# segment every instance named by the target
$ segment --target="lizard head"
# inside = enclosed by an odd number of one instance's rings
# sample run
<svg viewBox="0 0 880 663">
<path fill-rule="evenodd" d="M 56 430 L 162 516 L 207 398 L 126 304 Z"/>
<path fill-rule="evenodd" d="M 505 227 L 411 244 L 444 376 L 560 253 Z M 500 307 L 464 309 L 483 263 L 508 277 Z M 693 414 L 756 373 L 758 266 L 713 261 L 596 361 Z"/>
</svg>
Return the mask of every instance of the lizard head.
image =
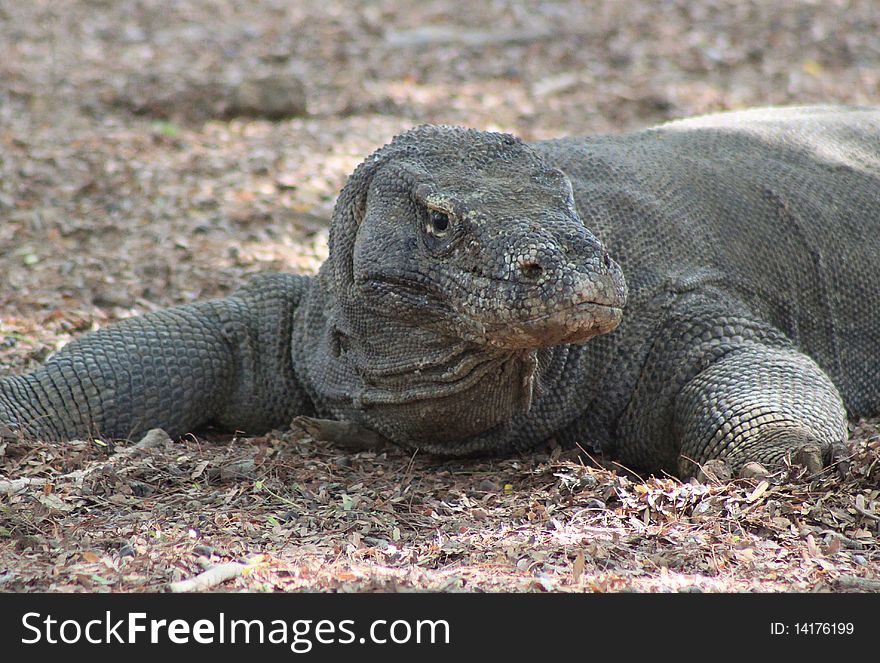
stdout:
<svg viewBox="0 0 880 663">
<path fill-rule="evenodd" d="M 627 293 L 622 272 L 578 216 L 570 181 L 563 172 L 546 164 L 534 150 L 514 136 L 445 126 L 421 126 L 404 133 L 366 160 L 353 174 L 337 205 L 330 241 L 337 293 L 346 295 L 350 306 L 361 306 L 382 317 L 472 343 L 502 350 L 527 350 L 566 343 L 582 342 L 615 329 L 620 322 Z"/>
</svg>

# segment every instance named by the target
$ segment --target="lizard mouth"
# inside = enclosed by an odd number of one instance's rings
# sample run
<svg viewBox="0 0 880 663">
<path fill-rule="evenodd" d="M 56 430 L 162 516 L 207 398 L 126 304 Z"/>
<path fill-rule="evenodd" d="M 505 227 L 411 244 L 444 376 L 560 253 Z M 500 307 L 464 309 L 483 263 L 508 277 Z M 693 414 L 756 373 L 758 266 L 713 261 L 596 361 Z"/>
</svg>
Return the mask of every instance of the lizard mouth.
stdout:
<svg viewBox="0 0 880 663">
<path fill-rule="evenodd" d="M 474 277 L 445 280 L 442 285 L 415 274 L 402 271 L 365 273 L 358 281 L 366 301 L 380 302 L 384 313 L 403 314 L 429 328 L 471 343 L 506 351 L 528 350 L 564 344 L 582 343 L 594 337 L 611 332 L 620 324 L 627 296 L 625 282 L 619 273 L 613 272 L 579 287 L 574 284 L 562 290 L 554 288 L 525 288 L 508 280 Z M 469 280 L 471 287 L 462 286 Z"/>
<path fill-rule="evenodd" d="M 620 324 L 623 316 L 623 305 L 602 303 L 593 301 L 582 301 L 565 307 L 553 309 L 531 317 L 502 324 L 486 325 L 485 335 L 489 345 L 505 349 L 515 349 L 534 348 L 585 342 L 597 336 L 611 332 Z"/>
</svg>

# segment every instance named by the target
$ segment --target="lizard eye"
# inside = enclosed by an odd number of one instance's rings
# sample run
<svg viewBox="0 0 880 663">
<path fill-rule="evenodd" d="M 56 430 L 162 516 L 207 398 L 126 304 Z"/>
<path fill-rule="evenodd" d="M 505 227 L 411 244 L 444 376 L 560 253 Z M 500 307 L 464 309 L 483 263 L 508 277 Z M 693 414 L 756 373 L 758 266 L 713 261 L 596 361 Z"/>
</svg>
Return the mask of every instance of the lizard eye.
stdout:
<svg viewBox="0 0 880 663">
<path fill-rule="evenodd" d="M 441 238 L 446 235 L 450 225 L 450 219 L 447 213 L 437 210 L 431 210 L 430 212 L 426 229 L 429 234 L 435 237 Z"/>
</svg>

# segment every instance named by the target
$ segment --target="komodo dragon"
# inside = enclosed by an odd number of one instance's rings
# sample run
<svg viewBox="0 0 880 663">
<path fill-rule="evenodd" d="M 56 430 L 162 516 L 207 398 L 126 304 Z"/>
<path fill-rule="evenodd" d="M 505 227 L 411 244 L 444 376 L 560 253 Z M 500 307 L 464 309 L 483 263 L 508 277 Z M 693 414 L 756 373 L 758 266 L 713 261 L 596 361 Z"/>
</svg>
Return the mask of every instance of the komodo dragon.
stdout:
<svg viewBox="0 0 880 663">
<path fill-rule="evenodd" d="M 710 459 L 734 472 L 771 467 L 793 458 L 818 467 L 832 463 L 847 435 L 846 417 L 880 413 L 880 108 L 805 107 L 734 112 L 677 121 L 634 133 L 525 143 L 509 135 L 445 126 L 421 126 L 405 132 L 367 158 L 351 175 L 338 198 L 330 227 L 330 256 L 315 277 L 277 274 L 259 277 L 233 297 L 173 308 L 119 322 L 71 343 L 35 372 L 0 379 L 0 417 L 9 435 L 59 439 L 95 435 L 126 439 L 158 426 L 174 437 L 209 424 L 255 434 L 298 421 L 318 438 L 386 441 L 443 455 L 520 450 L 548 441 L 579 443 L 614 456 L 630 467 L 692 475 Z"/>
</svg>

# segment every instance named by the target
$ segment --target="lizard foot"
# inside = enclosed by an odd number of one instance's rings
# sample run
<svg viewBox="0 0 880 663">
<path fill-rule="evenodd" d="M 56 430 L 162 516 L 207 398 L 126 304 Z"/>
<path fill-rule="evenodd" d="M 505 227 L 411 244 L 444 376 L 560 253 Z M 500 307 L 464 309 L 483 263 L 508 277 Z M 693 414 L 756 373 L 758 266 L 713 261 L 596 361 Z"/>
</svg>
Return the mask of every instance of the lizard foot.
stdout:
<svg viewBox="0 0 880 663">
<path fill-rule="evenodd" d="M 845 478 L 849 471 L 849 449 L 845 443 L 837 443 L 830 446 L 830 454 L 827 445 L 824 449 L 818 444 L 810 441 L 802 446 L 792 447 L 790 452 L 781 460 L 777 460 L 769 464 L 752 460 L 737 466 L 735 462 L 728 466 L 727 472 L 740 478 L 755 479 L 763 479 L 767 477 L 775 470 L 787 466 L 801 467 L 805 469 L 808 477 L 813 478 L 818 476 L 830 468 L 835 468 L 839 478 Z M 710 469 L 719 480 L 725 474 L 722 470 L 721 477 L 715 469 L 713 463 L 724 462 L 716 459 L 704 463 L 702 467 Z"/>
<path fill-rule="evenodd" d="M 323 419 L 304 416 L 297 416 L 291 423 L 291 428 L 302 432 L 315 440 L 326 441 L 350 451 L 380 450 L 390 443 L 386 438 L 371 430 L 352 422 Z"/>
<path fill-rule="evenodd" d="M 791 464 L 804 467 L 811 477 L 815 477 L 832 468 L 836 471 L 838 478 L 843 479 L 849 475 L 850 467 L 850 451 L 848 445 L 843 442 L 837 442 L 824 449 L 814 444 L 808 444 L 793 451 L 790 457 Z"/>
<path fill-rule="evenodd" d="M 788 456 L 788 460 L 791 465 L 798 466 L 805 468 L 811 477 L 818 475 L 828 467 L 836 467 L 839 478 L 844 478 L 849 470 L 848 448 L 845 444 L 839 443 L 832 446 L 830 459 L 830 463 L 826 464 L 825 460 L 826 456 L 818 445 L 808 444 L 796 449 Z M 712 481 L 721 482 L 726 481 L 734 477 L 749 479 L 764 479 L 772 473 L 763 463 L 755 461 L 748 461 L 738 467 L 731 465 L 728 461 L 720 459 L 710 459 L 699 466 L 696 478 L 702 482 Z"/>
</svg>

